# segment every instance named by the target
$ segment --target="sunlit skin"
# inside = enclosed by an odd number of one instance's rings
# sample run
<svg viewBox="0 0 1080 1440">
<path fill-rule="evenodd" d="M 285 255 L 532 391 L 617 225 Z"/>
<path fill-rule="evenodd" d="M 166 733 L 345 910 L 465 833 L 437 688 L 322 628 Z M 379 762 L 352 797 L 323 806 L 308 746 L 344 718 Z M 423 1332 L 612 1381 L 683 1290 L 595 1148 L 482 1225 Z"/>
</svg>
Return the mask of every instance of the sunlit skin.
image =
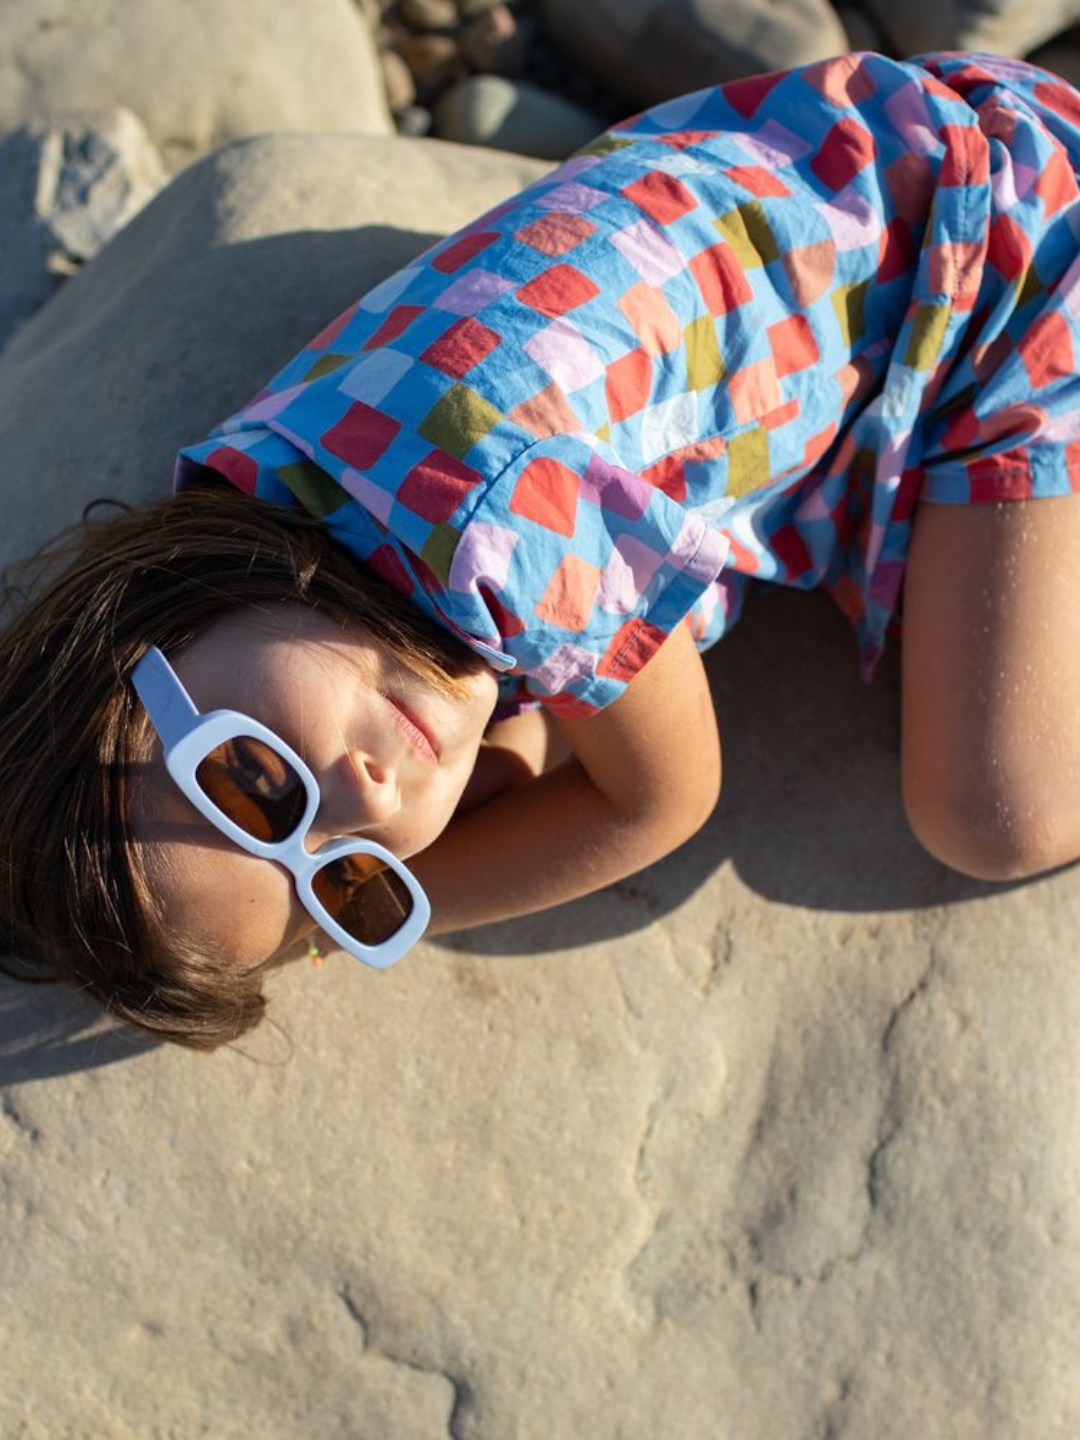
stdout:
<svg viewBox="0 0 1080 1440">
<path fill-rule="evenodd" d="M 304 606 L 281 606 L 272 616 L 249 613 L 225 618 L 172 660 L 199 710 L 233 709 L 259 720 L 292 746 L 314 772 L 323 799 L 306 842 L 310 850 L 338 836 L 358 835 L 374 840 L 404 859 L 426 848 L 447 825 L 468 785 L 498 695 L 494 673 L 484 668 L 464 677 L 461 696 L 444 695 L 358 631 L 344 632 L 335 622 Z M 157 745 L 148 771 L 135 790 L 134 826 L 148 880 L 167 927 L 248 967 L 288 956 L 316 926 L 299 901 L 290 874 L 270 861 L 248 854 L 225 837 L 186 800 L 166 771 Z"/>
</svg>

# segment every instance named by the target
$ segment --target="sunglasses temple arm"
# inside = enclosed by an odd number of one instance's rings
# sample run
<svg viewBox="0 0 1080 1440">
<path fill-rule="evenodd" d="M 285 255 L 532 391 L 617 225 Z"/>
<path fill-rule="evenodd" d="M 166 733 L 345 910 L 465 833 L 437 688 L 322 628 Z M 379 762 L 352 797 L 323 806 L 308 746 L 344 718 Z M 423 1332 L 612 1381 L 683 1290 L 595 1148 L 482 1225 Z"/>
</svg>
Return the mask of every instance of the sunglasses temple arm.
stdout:
<svg viewBox="0 0 1080 1440">
<path fill-rule="evenodd" d="M 132 672 L 132 683 L 166 750 L 172 747 L 194 728 L 200 718 L 200 713 L 172 667 L 157 647 L 150 647 Z"/>
</svg>

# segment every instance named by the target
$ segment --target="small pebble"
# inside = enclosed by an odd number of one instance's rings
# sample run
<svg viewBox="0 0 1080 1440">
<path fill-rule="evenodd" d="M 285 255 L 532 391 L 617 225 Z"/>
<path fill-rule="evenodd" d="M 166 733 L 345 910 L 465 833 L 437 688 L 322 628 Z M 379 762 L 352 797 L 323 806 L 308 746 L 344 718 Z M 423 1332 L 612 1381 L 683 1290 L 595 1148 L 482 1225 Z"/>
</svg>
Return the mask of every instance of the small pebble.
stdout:
<svg viewBox="0 0 1080 1440">
<path fill-rule="evenodd" d="M 475 70 L 503 75 L 517 75 L 523 71 L 528 59 L 535 28 L 529 17 L 517 20 L 505 4 L 496 4 L 490 11 L 466 24 L 459 35 L 459 52 L 468 65 Z"/>
<path fill-rule="evenodd" d="M 421 138 L 427 136 L 430 132 L 432 124 L 431 111 L 414 104 L 406 107 L 395 115 L 395 123 L 400 134 L 415 138 Z"/>
<path fill-rule="evenodd" d="M 440 96 L 433 107 L 434 130 L 439 137 L 469 144 L 484 145 L 542 159 L 562 160 L 597 136 L 605 126 L 597 115 L 526 82 L 515 82 L 493 75 L 479 75 L 460 81 Z"/>
<path fill-rule="evenodd" d="M 413 105 L 416 99 L 416 87 L 412 73 L 403 58 L 393 50 L 384 50 L 379 55 L 390 112 L 395 115 Z"/>
<path fill-rule="evenodd" d="M 410 29 L 420 33 L 439 32 L 451 30 L 458 24 L 458 11 L 454 0 L 401 0 L 400 7 L 401 18 Z"/>
<path fill-rule="evenodd" d="M 459 56 L 454 40 L 444 35 L 429 34 L 410 36 L 402 45 L 402 55 L 413 76 L 418 96 L 422 102 L 432 98 L 465 73 L 465 67 Z"/>
</svg>

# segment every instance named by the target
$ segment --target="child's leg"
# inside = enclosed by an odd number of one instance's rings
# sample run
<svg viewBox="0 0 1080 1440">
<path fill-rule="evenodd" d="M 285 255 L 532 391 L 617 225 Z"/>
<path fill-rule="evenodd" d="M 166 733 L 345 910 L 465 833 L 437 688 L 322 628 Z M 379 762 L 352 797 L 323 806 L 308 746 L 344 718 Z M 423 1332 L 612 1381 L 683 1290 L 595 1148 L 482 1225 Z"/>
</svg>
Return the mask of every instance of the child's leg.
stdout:
<svg viewBox="0 0 1080 1440">
<path fill-rule="evenodd" d="M 910 823 L 925 848 L 954 868 L 983 879 L 1008 879 L 1034 874 L 1080 857 L 1080 499 L 1080 495 L 992 505 L 921 504 L 917 510 L 904 593 L 902 775 L 904 801 Z"/>
</svg>

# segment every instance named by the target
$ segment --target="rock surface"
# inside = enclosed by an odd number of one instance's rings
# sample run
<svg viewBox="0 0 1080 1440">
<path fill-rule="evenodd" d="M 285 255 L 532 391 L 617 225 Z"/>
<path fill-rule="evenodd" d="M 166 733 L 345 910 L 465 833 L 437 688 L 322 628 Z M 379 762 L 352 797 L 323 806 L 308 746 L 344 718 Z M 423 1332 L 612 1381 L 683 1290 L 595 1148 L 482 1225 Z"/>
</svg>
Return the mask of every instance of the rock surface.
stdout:
<svg viewBox="0 0 1080 1440">
<path fill-rule="evenodd" d="M 541 0 L 541 10 L 551 35 L 571 64 L 581 66 L 634 106 L 645 105 L 724 80 L 792 66 L 839 53 L 848 48 L 842 25 L 827 0 L 786 0 L 763 6 L 755 0 L 591 0 Z"/>
<path fill-rule="evenodd" d="M 172 170 L 228 140 L 270 130 L 355 130 L 384 135 L 392 130 L 370 28 L 350 0 L 310 0 L 304 6 L 272 0 L 184 0 L 139 0 L 138 5 L 112 0 L 22 0 L 4 9 L 4 42 L 0 49 L 0 134 L 28 120 L 116 102 L 140 116 Z"/>
<path fill-rule="evenodd" d="M 967 49 L 1020 57 L 1064 30 L 1080 18 L 1080 0 L 1053 0 L 1049 3 L 1033 3 L 1029 0 L 943 0 L 912 0 L 900 6 L 892 0 L 861 0 L 867 10 L 878 20 L 897 54 L 904 56 L 931 50 Z"/>
<path fill-rule="evenodd" d="M 164 185 L 166 177 L 159 154 L 133 112 L 114 106 L 106 111 L 53 121 L 35 120 L 0 138 L 0 344 L 1 349 L 16 328 L 45 302 L 65 277 L 87 261 Z"/>
<path fill-rule="evenodd" d="M 488 146 L 538 158 L 555 160 L 569 155 L 592 140 L 605 128 L 601 117 L 551 92 L 544 91 L 524 81 L 512 81 L 496 75 L 476 75 L 460 81 L 438 97 L 433 110 L 435 132 L 440 138 L 467 144 Z"/>
<path fill-rule="evenodd" d="M 896 655 L 870 689 L 858 683 L 847 624 L 819 596 L 761 596 L 712 660 L 727 755 L 721 811 L 688 847 L 635 880 L 550 915 L 428 944 L 384 976 L 333 956 L 322 970 L 295 967 L 273 981 L 275 1019 L 236 1051 L 207 1056 L 143 1047 L 101 1028 L 73 995 L 0 985 L 1 1434 L 80 1440 L 87 1436 L 456 1440 L 794 1440 L 827 1435 L 860 1440 L 1072 1440 L 1080 1430 L 1080 969 L 1080 879 L 1075 871 L 997 891 L 943 872 L 909 838 L 898 797 Z M 326 318 L 430 241 L 540 173 L 535 163 L 430 142 L 294 136 L 241 143 L 185 172 L 24 328 L 0 358 L 0 452 L 10 493 L 0 545 L 4 560 L 30 547 L 102 493 L 138 501 L 165 488 L 173 452 L 240 402 Z"/>
</svg>

